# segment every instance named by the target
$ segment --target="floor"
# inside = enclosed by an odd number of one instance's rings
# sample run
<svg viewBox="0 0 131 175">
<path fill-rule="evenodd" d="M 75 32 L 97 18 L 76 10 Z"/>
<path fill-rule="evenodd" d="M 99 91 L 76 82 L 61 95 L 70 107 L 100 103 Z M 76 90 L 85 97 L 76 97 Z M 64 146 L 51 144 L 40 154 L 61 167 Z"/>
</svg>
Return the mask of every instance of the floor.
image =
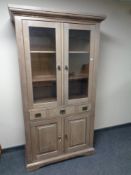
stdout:
<svg viewBox="0 0 131 175">
<path fill-rule="evenodd" d="M 114 128 L 98 131 L 95 132 L 95 142 L 96 154 L 93 155 L 88 157 L 86 156 L 76 158 L 47 166 L 33 172 L 28 172 L 25 167 L 24 153 L 24 149 L 13 151 L 9 151 L 3 154 L 1 158 L 0 159 L 0 175 L 131 175 L 131 125 L 127 125 L 118 128 Z"/>
</svg>

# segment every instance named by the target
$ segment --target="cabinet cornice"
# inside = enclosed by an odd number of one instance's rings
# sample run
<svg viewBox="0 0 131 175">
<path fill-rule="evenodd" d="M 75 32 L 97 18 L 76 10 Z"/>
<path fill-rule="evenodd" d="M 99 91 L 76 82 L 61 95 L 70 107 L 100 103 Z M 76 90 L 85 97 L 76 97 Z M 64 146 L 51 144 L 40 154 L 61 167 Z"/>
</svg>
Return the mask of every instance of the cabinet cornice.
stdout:
<svg viewBox="0 0 131 175">
<path fill-rule="evenodd" d="M 60 11 L 54 11 L 46 10 L 43 8 L 29 6 L 25 6 L 15 5 L 9 4 L 8 7 L 10 15 L 12 21 L 14 21 L 14 17 L 17 16 L 24 16 L 41 17 L 54 19 L 69 20 L 86 21 L 84 22 L 89 21 L 87 22 L 92 21 L 98 23 L 104 20 L 106 17 L 105 15 L 89 14 L 79 14 L 68 12 L 64 12 L 64 13 Z"/>
</svg>

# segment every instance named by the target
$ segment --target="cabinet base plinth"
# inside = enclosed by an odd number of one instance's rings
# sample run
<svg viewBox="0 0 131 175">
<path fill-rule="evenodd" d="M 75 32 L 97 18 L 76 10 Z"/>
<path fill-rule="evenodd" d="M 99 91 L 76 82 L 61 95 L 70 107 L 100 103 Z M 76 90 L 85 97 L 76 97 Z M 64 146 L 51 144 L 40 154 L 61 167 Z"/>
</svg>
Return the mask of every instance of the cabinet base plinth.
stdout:
<svg viewBox="0 0 131 175">
<path fill-rule="evenodd" d="M 36 170 L 41 167 L 49 164 L 64 160 L 69 159 L 74 157 L 86 155 L 86 156 L 89 155 L 93 154 L 95 153 L 95 149 L 93 148 L 88 148 L 90 149 L 86 149 L 70 153 L 66 153 L 58 156 L 56 157 L 54 157 L 47 159 L 35 162 L 27 164 L 27 169 L 30 171 Z"/>
</svg>

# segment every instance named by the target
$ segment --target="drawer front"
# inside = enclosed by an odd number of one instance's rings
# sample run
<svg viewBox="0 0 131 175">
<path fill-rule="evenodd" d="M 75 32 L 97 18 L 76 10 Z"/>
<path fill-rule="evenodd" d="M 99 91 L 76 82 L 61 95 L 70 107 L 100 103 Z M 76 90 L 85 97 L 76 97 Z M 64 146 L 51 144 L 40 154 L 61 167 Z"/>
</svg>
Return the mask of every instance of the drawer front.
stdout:
<svg viewBox="0 0 131 175">
<path fill-rule="evenodd" d="M 40 110 L 31 110 L 30 113 L 30 120 L 36 120 L 50 118 L 58 116 L 69 115 L 77 113 L 81 113 L 86 112 L 90 110 L 90 105 L 88 104 L 84 104 L 80 105 L 74 106 L 61 107 L 60 109 L 60 107 L 52 109 L 42 110 L 38 109 Z"/>
<path fill-rule="evenodd" d="M 30 120 L 34 120 L 43 119 L 47 117 L 46 111 L 44 110 L 37 110 L 33 111 L 30 111 Z"/>
<path fill-rule="evenodd" d="M 89 104 L 81 104 L 83 105 L 79 105 L 77 108 L 77 112 L 81 113 L 82 112 L 86 112 L 90 110 L 90 108 L 91 108 Z"/>
<path fill-rule="evenodd" d="M 48 110 L 48 113 L 49 117 L 58 116 L 67 115 L 76 113 L 75 112 L 75 107 L 73 106 L 69 106 L 67 107 L 57 108 Z"/>
<path fill-rule="evenodd" d="M 53 109 L 49 109 L 48 112 L 48 116 L 50 117 L 59 116 L 60 114 L 60 110 L 57 108 Z"/>
<path fill-rule="evenodd" d="M 76 113 L 75 112 L 75 107 L 74 106 L 70 106 L 66 108 L 66 113 L 67 115 L 72 114 Z"/>
</svg>

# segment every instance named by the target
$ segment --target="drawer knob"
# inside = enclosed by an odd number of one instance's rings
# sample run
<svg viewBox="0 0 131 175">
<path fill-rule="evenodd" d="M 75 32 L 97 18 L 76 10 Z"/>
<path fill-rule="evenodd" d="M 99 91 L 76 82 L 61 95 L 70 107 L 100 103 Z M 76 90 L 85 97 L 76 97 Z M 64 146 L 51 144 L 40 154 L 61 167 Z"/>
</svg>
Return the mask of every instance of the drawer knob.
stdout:
<svg viewBox="0 0 131 175">
<path fill-rule="evenodd" d="M 41 113 L 36 113 L 35 116 L 35 118 L 40 118 L 41 117 Z"/>
<path fill-rule="evenodd" d="M 83 111 L 87 111 L 89 109 L 87 108 L 89 107 L 86 106 L 82 107 L 82 109 Z"/>
<path fill-rule="evenodd" d="M 60 114 L 65 114 L 66 113 L 65 109 L 61 109 L 63 110 L 60 110 Z"/>
<path fill-rule="evenodd" d="M 65 67 L 66 72 L 67 70 L 68 72 L 68 68 L 69 69 L 67 65 Z"/>
</svg>

